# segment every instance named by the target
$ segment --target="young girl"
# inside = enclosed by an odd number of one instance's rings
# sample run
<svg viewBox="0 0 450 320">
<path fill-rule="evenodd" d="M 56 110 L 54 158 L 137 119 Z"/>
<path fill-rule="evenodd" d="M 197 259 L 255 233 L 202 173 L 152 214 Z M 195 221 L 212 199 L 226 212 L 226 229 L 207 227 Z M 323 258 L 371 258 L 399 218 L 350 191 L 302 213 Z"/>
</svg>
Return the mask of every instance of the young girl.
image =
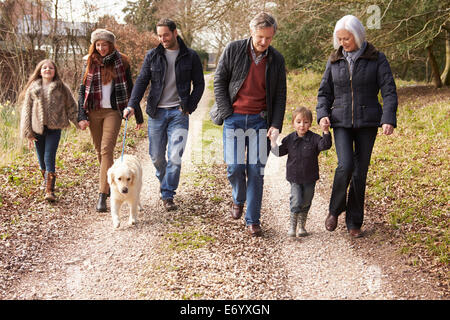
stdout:
<svg viewBox="0 0 450 320">
<path fill-rule="evenodd" d="M 35 146 L 41 171 L 45 180 L 46 188 L 46 192 L 45 199 L 49 201 L 56 201 L 54 190 L 56 176 L 55 169 L 56 154 L 61 134 L 61 129 L 70 126 L 69 119 L 78 128 L 77 115 L 77 106 L 70 90 L 59 77 L 56 65 L 52 60 L 47 59 L 40 62 L 35 68 L 19 98 L 22 103 L 21 121 L 20 128 L 22 138 L 27 139 L 29 148 Z"/>
<path fill-rule="evenodd" d="M 330 149 L 332 144 L 331 135 L 329 132 L 329 126 L 321 126 L 324 133 L 322 137 L 315 133 L 309 131 L 312 121 L 312 115 L 311 111 L 304 107 L 299 107 L 293 112 L 292 119 L 292 123 L 295 131 L 284 138 L 280 146 L 276 144 L 278 133 L 276 132 L 270 136 L 272 149 L 270 150 L 277 156 L 283 156 L 288 154 L 286 179 L 291 183 L 290 210 L 290 227 L 288 232 L 288 236 L 295 237 L 298 221 L 299 223 L 299 228 L 297 236 L 304 236 L 308 234 L 305 228 L 306 219 L 313 199 L 316 182 L 319 178 L 318 156 L 321 151 Z"/>
<path fill-rule="evenodd" d="M 79 92 L 78 106 L 79 110 L 78 120 L 82 131 L 88 127 L 95 147 L 100 165 L 99 188 L 99 198 L 96 208 L 97 212 L 107 212 L 106 199 L 109 193 L 109 186 L 107 182 L 107 172 L 113 163 L 113 154 L 120 128 L 123 112 L 127 109 L 127 116 L 135 114 L 137 125 L 136 129 L 140 129 L 143 122 L 143 115 L 139 106 L 135 108 L 127 107 L 128 101 L 133 85 L 131 75 L 129 59 L 124 55 L 118 52 L 115 46 L 115 34 L 105 29 L 96 29 L 91 35 L 91 44 L 85 70 Z"/>
</svg>

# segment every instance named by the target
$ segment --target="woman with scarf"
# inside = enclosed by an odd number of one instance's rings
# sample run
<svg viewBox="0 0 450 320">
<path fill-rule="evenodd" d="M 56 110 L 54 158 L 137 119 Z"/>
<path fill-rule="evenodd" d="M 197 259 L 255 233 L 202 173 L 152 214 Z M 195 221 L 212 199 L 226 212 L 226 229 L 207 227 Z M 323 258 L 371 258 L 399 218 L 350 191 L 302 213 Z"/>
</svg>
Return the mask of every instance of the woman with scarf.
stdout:
<svg viewBox="0 0 450 320">
<path fill-rule="evenodd" d="M 122 117 L 128 117 L 135 114 L 137 124 L 136 129 L 140 129 L 143 122 L 143 115 L 139 106 L 134 109 L 127 106 L 133 85 L 131 76 L 129 59 L 124 55 L 118 52 L 115 46 L 115 34 L 105 29 L 97 29 L 91 35 L 91 44 L 87 58 L 87 62 L 79 92 L 78 107 L 79 111 L 78 120 L 79 126 L 83 130 L 89 127 L 100 165 L 99 188 L 99 198 L 96 208 L 98 212 L 107 212 L 106 200 L 109 194 L 109 186 L 107 180 L 107 172 L 114 162 L 113 153 L 120 130 Z"/>
<path fill-rule="evenodd" d="M 378 127 L 382 127 L 383 134 L 391 135 L 396 125 L 396 115 L 398 102 L 395 82 L 388 62 L 385 55 L 365 40 L 365 31 L 363 25 L 355 16 L 347 15 L 340 19 L 336 24 L 334 31 L 334 47 L 336 51 L 332 53 L 328 61 L 318 92 L 317 117 L 319 124 L 324 125 L 331 124 L 335 141 L 338 163 L 335 173 L 328 215 L 325 222 L 325 226 L 328 231 L 333 231 L 337 228 L 338 217 L 342 212 L 346 212 L 346 227 L 351 237 L 362 237 L 361 227 L 363 222 L 366 179 L 372 151 L 378 131 Z M 378 101 L 378 91 L 381 91 L 383 106 Z"/>
</svg>

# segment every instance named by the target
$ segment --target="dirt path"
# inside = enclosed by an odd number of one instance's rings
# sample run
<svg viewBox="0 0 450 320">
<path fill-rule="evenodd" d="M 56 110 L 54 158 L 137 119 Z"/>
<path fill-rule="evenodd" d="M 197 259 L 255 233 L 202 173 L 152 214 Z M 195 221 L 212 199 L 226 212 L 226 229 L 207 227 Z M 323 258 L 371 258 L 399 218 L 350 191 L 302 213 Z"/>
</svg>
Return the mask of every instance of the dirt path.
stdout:
<svg viewBox="0 0 450 320">
<path fill-rule="evenodd" d="M 252 239 L 245 234 L 242 222 L 229 219 L 227 205 L 209 208 L 214 216 L 211 221 L 209 217 L 164 212 L 159 201 L 159 183 L 154 175 L 154 168 L 148 155 L 147 140 L 136 149 L 144 167 L 144 186 L 141 199 L 144 209 L 138 217 L 138 224 L 132 228 L 126 225 L 127 215 L 122 211 L 120 230 L 113 231 L 109 213 L 99 214 L 92 211 L 92 216 L 79 222 L 70 233 L 40 259 L 33 272 L 26 274 L 16 286 L 12 287 L 4 298 L 9 299 L 199 299 L 439 299 L 446 298 L 426 276 L 405 265 L 389 246 L 373 244 L 370 233 L 367 238 L 350 240 L 341 225 L 334 233 L 326 232 L 323 225 L 327 210 L 327 201 L 317 190 L 307 224 L 308 237 L 294 240 L 287 238 L 289 203 L 289 185 L 284 178 L 286 158 L 270 157 L 266 170 L 262 223 L 265 233 L 262 238 Z M 195 141 L 201 136 L 202 120 L 206 116 L 212 93 L 206 91 L 197 110 L 191 117 L 187 151 L 183 159 L 182 179 L 179 194 L 181 203 L 186 200 L 186 206 L 196 206 L 185 185 L 195 167 L 191 156 L 197 145 Z M 187 230 L 206 243 L 211 239 L 210 244 L 187 250 L 167 250 L 168 235 Z"/>
</svg>

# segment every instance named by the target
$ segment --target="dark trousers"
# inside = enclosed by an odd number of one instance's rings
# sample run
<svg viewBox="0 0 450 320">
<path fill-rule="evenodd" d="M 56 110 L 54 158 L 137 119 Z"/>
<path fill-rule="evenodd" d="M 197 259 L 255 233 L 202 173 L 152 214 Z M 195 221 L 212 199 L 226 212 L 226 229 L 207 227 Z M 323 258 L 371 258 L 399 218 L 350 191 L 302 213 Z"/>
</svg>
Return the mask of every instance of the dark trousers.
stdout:
<svg viewBox="0 0 450 320">
<path fill-rule="evenodd" d="M 61 129 L 49 129 L 46 127 L 44 127 L 44 131 L 42 135 L 35 134 L 36 139 L 35 143 L 36 151 L 41 170 L 54 173 L 55 171 L 56 155 L 61 135 Z"/>
<path fill-rule="evenodd" d="M 291 213 L 308 213 L 311 206 L 314 195 L 316 182 L 299 184 L 291 182 L 290 208 Z"/>
<path fill-rule="evenodd" d="M 338 165 L 335 171 L 333 186 L 329 210 L 330 214 L 337 216 L 346 210 L 346 225 L 348 230 L 361 228 L 363 222 L 365 191 L 367 174 L 373 147 L 376 137 L 378 128 L 335 128 L 333 129 L 338 160 Z"/>
</svg>

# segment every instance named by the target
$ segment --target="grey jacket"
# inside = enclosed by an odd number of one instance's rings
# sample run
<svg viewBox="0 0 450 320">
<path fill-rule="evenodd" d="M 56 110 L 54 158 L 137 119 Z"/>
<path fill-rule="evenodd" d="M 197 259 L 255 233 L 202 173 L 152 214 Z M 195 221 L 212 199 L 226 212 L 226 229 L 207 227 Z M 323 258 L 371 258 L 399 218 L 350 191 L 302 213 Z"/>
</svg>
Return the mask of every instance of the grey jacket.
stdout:
<svg viewBox="0 0 450 320">
<path fill-rule="evenodd" d="M 251 59 L 248 53 L 248 47 L 252 38 L 245 39 L 234 41 L 228 44 L 220 58 L 215 74 L 214 81 L 214 92 L 216 101 L 216 105 L 212 111 L 211 116 L 215 118 L 214 122 L 219 124 L 226 118 L 234 113 L 232 105 L 236 98 L 237 94 L 246 78 L 250 68 L 251 63 Z M 266 70 L 266 90 L 267 120 L 268 128 L 272 126 L 279 129 L 281 132 L 285 110 L 286 98 L 286 73 L 284 57 L 276 50 L 269 45 L 268 52 Z"/>
<path fill-rule="evenodd" d="M 318 93 L 317 116 L 317 121 L 324 117 L 330 117 L 331 127 L 359 128 L 364 127 L 378 127 L 385 124 L 397 125 L 396 116 L 398 102 L 395 82 L 388 62 L 384 54 L 376 50 L 372 44 L 368 43 L 365 51 L 355 62 L 353 73 L 350 74 L 348 63 L 342 53 L 342 47 L 333 53 L 328 60 Z M 378 95 L 380 89 L 383 100 L 383 108 L 379 102 Z"/>
</svg>

